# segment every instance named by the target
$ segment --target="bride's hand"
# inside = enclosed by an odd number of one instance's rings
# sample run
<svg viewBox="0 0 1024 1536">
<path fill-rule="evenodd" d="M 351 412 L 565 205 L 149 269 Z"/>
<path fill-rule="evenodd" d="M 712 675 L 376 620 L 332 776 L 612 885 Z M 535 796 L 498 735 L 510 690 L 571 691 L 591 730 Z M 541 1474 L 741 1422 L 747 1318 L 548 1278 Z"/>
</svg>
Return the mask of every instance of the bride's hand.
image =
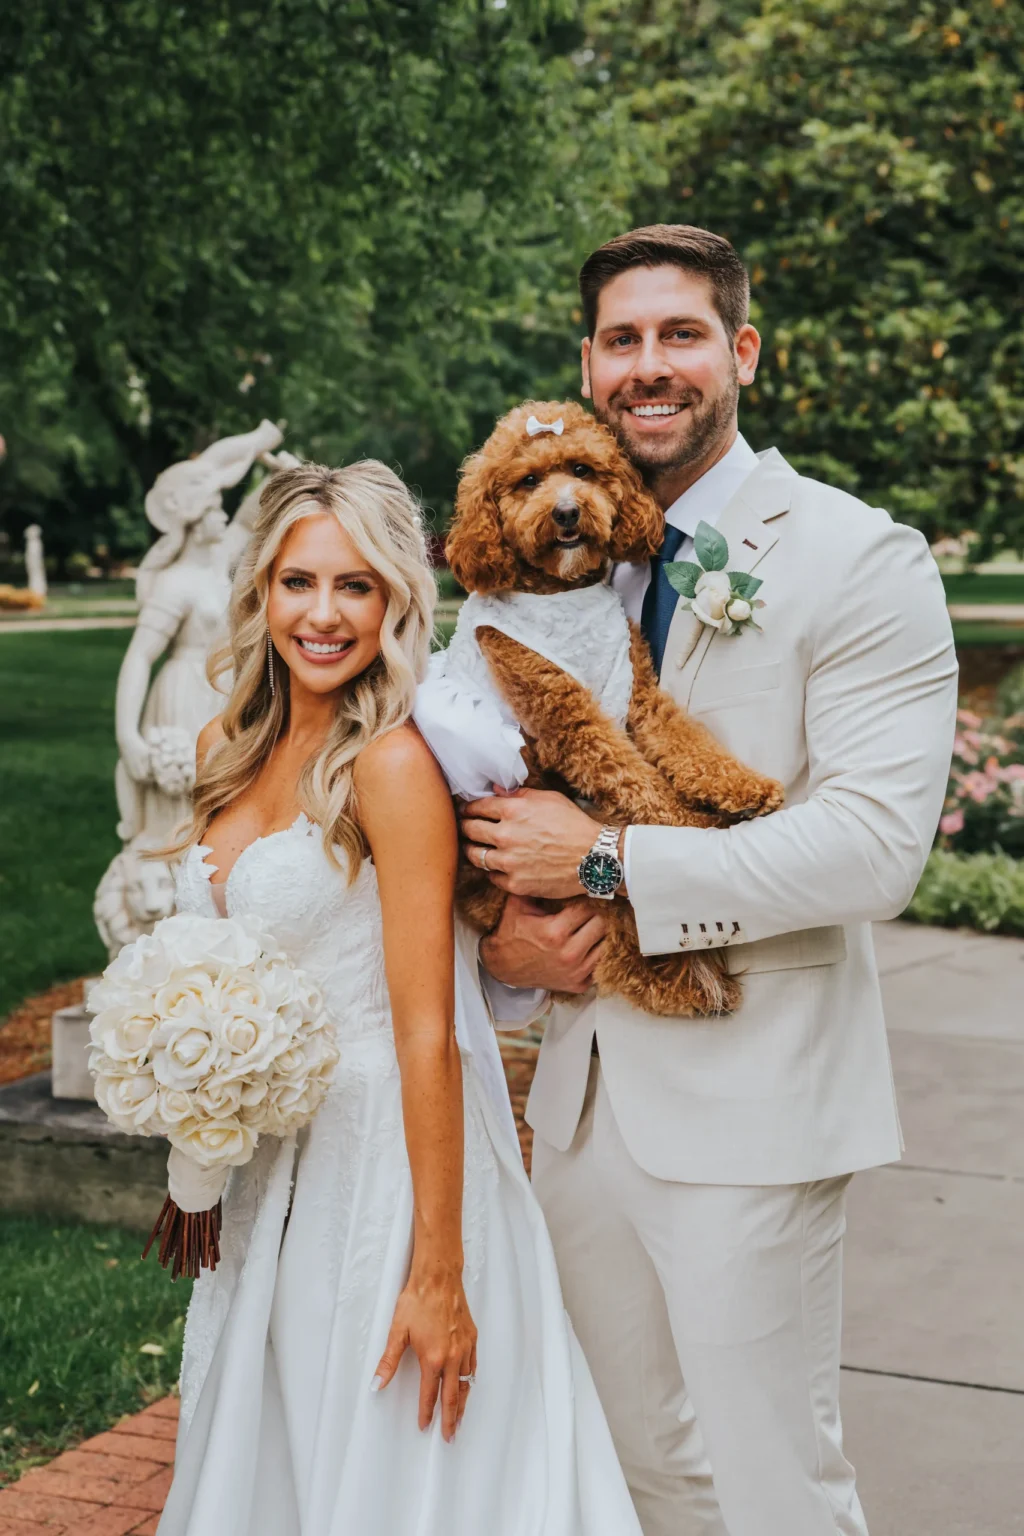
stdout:
<svg viewBox="0 0 1024 1536">
<path fill-rule="evenodd" d="M 419 1428 L 424 1431 L 430 1426 L 440 1389 L 443 1437 L 450 1443 L 464 1415 L 471 1383 L 460 1379 L 475 1374 L 477 1331 L 471 1316 L 459 1272 L 447 1266 L 418 1267 L 415 1259 L 408 1283 L 398 1299 L 388 1341 L 377 1370 L 372 1389 L 383 1390 L 392 1379 L 407 1348 L 412 1348 L 420 1363 Z"/>
</svg>

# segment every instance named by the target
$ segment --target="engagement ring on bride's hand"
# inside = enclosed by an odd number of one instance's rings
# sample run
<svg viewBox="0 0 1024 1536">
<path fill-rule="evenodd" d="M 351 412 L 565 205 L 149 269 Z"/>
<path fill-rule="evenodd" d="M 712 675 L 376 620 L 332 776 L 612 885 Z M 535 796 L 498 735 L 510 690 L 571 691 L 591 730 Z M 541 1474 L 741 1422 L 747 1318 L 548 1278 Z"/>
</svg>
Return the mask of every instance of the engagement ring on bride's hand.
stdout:
<svg viewBox="0 0 1024 1536">
<path fill-rule="evenodd" d="M 460 1375 L 459 1378 L 460 1383 L 464 1383 L 470 1386 L 474 1385 L 475 1381 L 475 1374 L 470 1374 L 468 1375 Z"/>
</svg>

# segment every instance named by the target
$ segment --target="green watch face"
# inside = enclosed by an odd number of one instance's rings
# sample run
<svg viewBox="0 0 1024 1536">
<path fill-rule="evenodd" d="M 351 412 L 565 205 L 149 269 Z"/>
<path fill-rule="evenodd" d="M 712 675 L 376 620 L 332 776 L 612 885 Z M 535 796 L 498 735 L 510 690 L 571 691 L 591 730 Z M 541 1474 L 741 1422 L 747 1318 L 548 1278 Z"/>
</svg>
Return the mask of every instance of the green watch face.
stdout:
<svg viewBox="0 0 1024 1536">
<path fill-rule="evenodd" d="M 583 860 L 580 867 L 581 882 L 590 894 L 597 896 L 610 896 L 614 894 L 621 882 L 623 872 L 619 860 L 612 854 L 590 852 Z"/>
</svg>

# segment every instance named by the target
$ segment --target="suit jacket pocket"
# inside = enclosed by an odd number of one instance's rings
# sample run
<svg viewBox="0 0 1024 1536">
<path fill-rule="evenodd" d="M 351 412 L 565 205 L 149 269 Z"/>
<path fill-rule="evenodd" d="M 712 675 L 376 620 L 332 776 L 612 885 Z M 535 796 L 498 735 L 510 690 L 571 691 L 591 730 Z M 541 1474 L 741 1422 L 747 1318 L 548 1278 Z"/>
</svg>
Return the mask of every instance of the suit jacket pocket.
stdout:
<svg viewBox="0 0 1024 1536">
<path fill-rule="evenodd" d="M 739 976 L 769 971 L 809 968 L 834 964 L 846 959 L 847 953 L 845 930 L 842 926 L 834 925 L 783 934 L 745 944 L 740 944 L 726 948 L 727 964 L 730 974 Z"/>
<path fill-rule="evenodd" d="M 758 694 L 778 689 L 781 679 L 781 662 L 773 662 L 722 672 L 719 676 L 702 678 L 701 698 L 692 700 L 691 707 L 696 714 L 743 702 Z"/>
</svg>

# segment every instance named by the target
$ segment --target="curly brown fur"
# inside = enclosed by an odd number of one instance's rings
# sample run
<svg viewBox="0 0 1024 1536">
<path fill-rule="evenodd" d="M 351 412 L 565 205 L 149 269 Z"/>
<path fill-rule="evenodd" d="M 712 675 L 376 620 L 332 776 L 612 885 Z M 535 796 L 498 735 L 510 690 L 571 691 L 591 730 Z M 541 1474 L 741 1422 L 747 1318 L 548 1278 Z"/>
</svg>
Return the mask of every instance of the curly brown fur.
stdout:
<svg viewBox="0 0 1024 1536">
<path fill-rule="evenodd" d="M 610 431 L 574 402 L 529 402 L 518 407 L 500 421 L 483 448 L 465 461 L 456 498 L 456 515 L 446 541 L 446 556 L 457 579 L 468 589 L 478 592 L 514 591 L 552 593 L 601 581 L 609 560 L 641 560 L 659 548 L 664 531 L 661 511 Z M 525 424 L 531 415 L 548 424 L 562 418 L 564 431 L 528 437 Z"/>
<path fill-rule="evenodd" d="M 659 765 L 648 762 L 628 736 L 605 715 L 588 690 L 546 658 L 490 626 L 478 629 L 477 640 L 500 690 L 528 734 L 533 755 L 540 769 L 555 768 L 577 793 L 591 802 L 599 819 L 674 826 L 725 826 L 733 819 L 728 813 L 699 810 L 688 804 Z M 619 898 L 610 905 L 594 903 L 607 917 L 608 931 L 595 977 L 600 995 L 621 995 L 646 1011 L 659 1015 L 700 1016 L 729 1012 L 739 1004 L 740 984 L 728 974 L 724 949 L 651 957 L 641 955 L 631 906 Z M 660 742 L 664 754 L 672 752 L 671 727 L 682 725 L 681 755 L 688 751 L 687 740 L 706 741 L 724 763 L 733 765 L 742 787 L 740 815 L 768 808 L 781 792 L 776 784 L 737 765 L 706 732 L 673 706 L 678 722 L 668 715 Z M 654 673 L 647 660 L 647 677 Z"/>
<path fill-rule="evenodd" d="M 778 782 L 745 767 L 726 751 L 703 725 L 689 717 L 660 686 L 647 645 L 638 626 L 630 622 L 633 686 L 626 728 L 644 757 L 659 769 L 682 800 L 694 809 L 715 809 L 731 818 L 747 818 L 768 813 L 781 807 L 785 793 Z"/>
<path fill-rule="evenodd" d="M 610 561 L 643 560 L 661 546 L 664 517 L 610 432 L 573 402 L 530 402 L 503 417 L 482 450 L 465 462 L 446 550 L 454 574 L 469 591 L 557 593 L 601 581 Z M 660 689 L 646 646 L 636 626 L 630 626 L 634 683 L 626 730 L 619 729 L 585 687 L 548 660 L 492 627 L 480 627 L 476 637 L 497 684 L 527 736 L 531 784 L 559 787 L 588 800 L 600 821 L 673 826 L 719 826 L 776 809 L 783 797 L 780 786 L 740 764 Z M 598 907 L 609 923 L 596 978 L 601 995 L 622 995 L 647 1012 L 675 1017 L 725 1013 L 739 1005 L 740 983 L 728 974 L 723 949 L 646 958 L 640 952 L 634 916 L 627 901 L 619 899 Z M 464 866 L 459 878 L 459 909 L 483 932 L 497 924 L 505 898 L 480 871 Z M 563 434 L 526 434 L 530 415 L 545 423 L 563 418 Z"/>
</svg>

